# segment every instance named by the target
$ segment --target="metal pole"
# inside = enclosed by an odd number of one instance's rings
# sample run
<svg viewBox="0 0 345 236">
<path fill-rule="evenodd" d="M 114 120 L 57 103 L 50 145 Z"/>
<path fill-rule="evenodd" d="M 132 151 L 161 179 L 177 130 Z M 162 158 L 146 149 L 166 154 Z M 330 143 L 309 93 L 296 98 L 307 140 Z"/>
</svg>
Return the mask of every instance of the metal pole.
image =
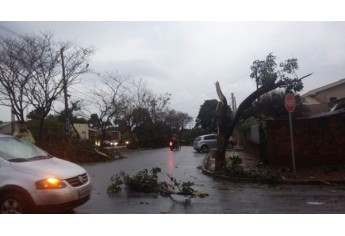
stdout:
<svg viewBox="0 0 345 236">
<path fill-rule="evenodd" d="M 13 108 L 11 108 L 11 133 L 13 134 L 15 130 L 15 116 Z"/>
<path fill-rule="evenodd" d="M 69 134 L 70 126 L 69 117 L 68 104 L 67 87 L 65 75 L 64 59 L 63 54 L 63 48 L 61 48 L 61 60 L 62 64 L 63 84 L 64 93 L 65 107 L 65 130 L 66 134 Z"/>
<path fill-rule="evenodd" d="M 289 119 L 290 131 L 291 145 L 292 155 L 292 159 L 293 173 L 295 177 L 296 171 L 295 159 L 294 150 L 294 143 L 293 136 L 292 123 L 291 112 L 289 112 Z"/>
<path fill-rule="evenodd" d="M 259 113 L 259 141 L 260 155 L 260 159 L 266 162 L 264 155 L 263 132 L 262 124 L 261 109 L 261 101 L 259 96 L 257 99 L 258 103 Z M 258 82 L 259 82 L 257 76 L 257 71 L 256 74 L 256 83 L 257 91 L 259 87 Z"/>
</svg>

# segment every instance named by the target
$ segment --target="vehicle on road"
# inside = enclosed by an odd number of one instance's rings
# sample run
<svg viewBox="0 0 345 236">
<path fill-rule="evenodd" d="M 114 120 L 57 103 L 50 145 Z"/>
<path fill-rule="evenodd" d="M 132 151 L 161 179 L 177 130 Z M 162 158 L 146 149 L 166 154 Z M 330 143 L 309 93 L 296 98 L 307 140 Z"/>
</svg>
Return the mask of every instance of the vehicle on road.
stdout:
<svg viewBox="0 0 345 236">
<path fill-rule="evenodd" d="M 178 150 L 182 149 L 181 148 L 181 146 L 177 140 L 171 140 L 169 143 L 169 147 L 171 151 Z"/>
<path fill-rule="evenodd" d="M 194 140 L 193 144 L 193 148 L 198 152 L 202 152 L 204 153 L 209 151 L 210 149 L 217 148 L 217 135 L 215 134 L 208 134 L 206 135 L 199 136 Z M 229 149 L 233 148 L 234 144 L 234 141 L 232 137 L 231 136 L 228 142 L 227 147 Z"/>
<path fill-rule="evenodd" d="M 119 142 L 116 140 L 104 140 L 103 143 L 105 147 L 111 147 L 118 146 Z"/>
<path fill-rule="evenodd" d="M 30 143 L 12 136 L 0 134 L 0 213 L 12 213 L 61 212 L 70 210 L 85 203 L 89 200 L 91 191 L 91 182 L 90 177 L 84 168 L 78 165 L 65 160 L 60 159 L 51 155 L 34 145 Z"/>
</svg>

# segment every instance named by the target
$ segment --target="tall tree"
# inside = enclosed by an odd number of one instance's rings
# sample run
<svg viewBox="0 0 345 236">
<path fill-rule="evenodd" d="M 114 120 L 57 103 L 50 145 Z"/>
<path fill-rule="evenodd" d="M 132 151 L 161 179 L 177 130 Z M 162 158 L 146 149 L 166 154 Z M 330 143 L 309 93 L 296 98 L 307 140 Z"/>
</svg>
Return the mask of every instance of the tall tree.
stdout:
<svg viewBox="0 0 345 236">
<path fill-rule="evenodd" d="M 91 114 L 90 119 L 88 121 L 90 127 L 98 129 L 101 127 L 101 121 L 96 113 L 92 113 L 94 114 Z"/>
<path fill-rule="evenodd" d="M 216 132 L 217 126 L 217 109 L 218 109 L 220 105 L 218 101 L 215 99 L 211 99 L 213 100 L 205 100 L 203 104 L 200 107 L 200 109 L 196 120 L 196 124 L 195 127 L 203 129 L 205 133 L 209 133 Z M 227 106 L 228 115 L 230 115 L 231 110 L 229 106 Z"/>
<path fill-rule="evenodd" d="M 165 121 L 164 123 L 167 125 L 172 132 L 177 133 L 183 129 L 186 125 L 192 121 L 192 117 L 187 114 L 188 113 L 179 112 L 173 109 L 174 110 L 169 110 L 166 112 Z"/>
<path fill-rule="evenodd" d="M 179 125 L 179 130 L 181 130 L 185 129 L 187 125 L 193 121 L 193 119 L 188 113 L 178 112 L 177 113 L 177 118 Z"/>
<path fill-rule="evenodd" d="M 101 79 L 101 84 L 97 87 L 92 89 L 91 93 L 93 94 L 94 101 L 94 105 L 97 110 L 97 115 L 99 119 L 100 123 L 100 128 L 102 132 L 102 139 L 105 139 L 107 129 L 113 120 L 117 120 L 121 116 L 127 105 L 126 102 L 126 96 L 128 89 L 126 85 L 127 78 L 125 78 L 117 74 L 111 72 L 107 72 Z"/>
</svg>

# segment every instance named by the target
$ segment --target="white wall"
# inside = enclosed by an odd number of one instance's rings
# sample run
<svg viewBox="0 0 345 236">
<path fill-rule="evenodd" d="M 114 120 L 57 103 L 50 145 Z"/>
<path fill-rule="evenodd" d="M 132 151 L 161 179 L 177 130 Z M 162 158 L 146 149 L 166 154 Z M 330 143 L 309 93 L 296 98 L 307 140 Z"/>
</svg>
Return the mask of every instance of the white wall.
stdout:
<svg viewBox="0 0 345 236">
<path fill-rule="evenodd" d="M 74 126 L 78 132 L 80 136 L 81 139 L 89 139 L 88 124 L 74 124 Z"/>
</svg>

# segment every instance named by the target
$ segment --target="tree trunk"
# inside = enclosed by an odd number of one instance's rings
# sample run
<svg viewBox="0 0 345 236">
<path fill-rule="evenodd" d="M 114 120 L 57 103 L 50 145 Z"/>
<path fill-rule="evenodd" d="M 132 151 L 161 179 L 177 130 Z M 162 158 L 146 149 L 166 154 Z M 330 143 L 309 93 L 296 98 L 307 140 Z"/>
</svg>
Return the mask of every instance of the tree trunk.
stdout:
<svg viewBox="0 0 345 236">
<path fill-rule="evenodd" d="M 217 148 L 215 160 L 215 170 L 213 170 L 217 173 L 222 172 L 226 164 L 226 158 L 225 160 L 227 142 L 230 136 L 231 135 L 227 135 L 227 126 L 229 122 L 228 116 L 227 113 L 227 101 L 221 90 L 218 82 L 216 82 L 216 88 L 218 96 L 220 100 L 220 104 L 219 102 L 217 109 L 218 123 Z M 228 138 L 226 137 L 229 136 Z"/>
<path fill-rule="evenodd" d="M 41 141 L 42 141 L 43 135 L 43 131 L 44 123 L 45 119 L 44 118 L 40 118 L 39 129 L 38 136 L 38 140 Z"/>
<path fill-rule="evenodd" d="M 71 118 L 71 125 L 75 133 L 78 140 L 80 140 L 80 135 L 77 129 L 75 128 L 74 123 Z"/>
</svg>

